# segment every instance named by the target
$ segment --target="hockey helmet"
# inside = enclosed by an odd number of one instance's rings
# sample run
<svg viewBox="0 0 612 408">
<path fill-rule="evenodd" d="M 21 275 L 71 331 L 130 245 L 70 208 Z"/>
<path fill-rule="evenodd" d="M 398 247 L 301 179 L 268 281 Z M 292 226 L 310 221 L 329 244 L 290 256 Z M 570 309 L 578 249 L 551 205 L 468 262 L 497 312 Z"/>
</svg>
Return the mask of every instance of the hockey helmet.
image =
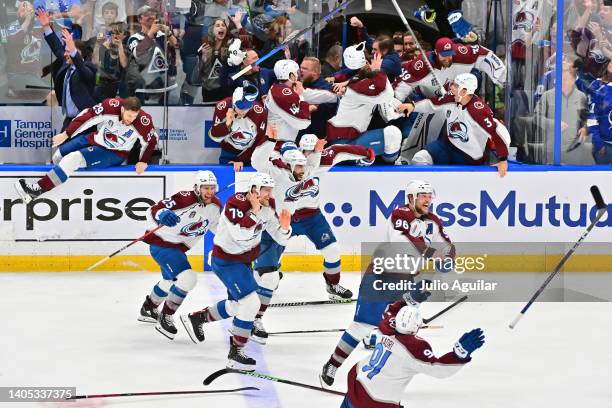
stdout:
<svg viewBox="0 0 612 408">
<path fill-rule="evenodd" d="M 307 160 L 303 153 L 299 150 L 295 149 L 291 149 L 284 152 L 282 156 L 283 156 L 283 161 L 289 165 L 292 171 L 294 170 L 295 166 L 300 165 L 305 167 Z"/>
<path fill-rule="evenodd" d="M 429 182 L 421 180 L 411 180 L 408 184 L 405 190 L 407 196 L 411 196 L 415 197 L 419 194 L 431 194 L 435 199 L 435 190 Z"/>
<path fill-rule="evenodd" d="M 301 138 L 299 143 L 299 147 L 302 152 L 307 151 L 314 151 L 316 145 L 318 141 L 319 140 L 317 136 L 313 134 L 304 134 Z"/>
<path fill-rule="evenodd" d="M 478 81 L 475 75 L 468 73 L 462 73 L 455 77 L 454 83 L 458 86 L 459 90 L 463 89 L 467 89 L 468 94 L 473 95 L 478 88 Z"/>
<path fill-rule="evenodd" d="M 251 188 L 255 187 L 258 194 L 262 187 L 268 187 L 273 188 L 275 185 L 274 179 L 266 173 L 255 173 L 251 178 L 249 182 L 249 193 Z"/>
<path fill-rule="evenodd" d="M 295 76 L 296 81 L 299 76 L 299 65 L 295 61 L 288 59 L 284 59 L 276 62 L 274 66 L 274 73 L 277 79 L 281 81 L 289 80 L 292 72 Z"/>
<path fill-rule="evenodd" d="M 232 97 L 232 103 L 235 108 L 241 110 L 248 110 L 252 107 L 253 103 L 257 98 L 259 93 L 258 88 L 251 84 L 249 84 L 243 87 L 237 87 L 234 91 Z"/>
<path fill-rule="evenodd" d="M 365 55 L 365 41 L 360 43 L 346 48 L 343 53 L 343 60 L 346 67 L 352 70 L 358 70 L 365 66 L 367 62 Z"/>
<path fill-rule="evenodd" d="M 408 305 L 401 308 L 397 314 L 395 318 L 395 328 L 396 332 L 403 334 L 416 334 L 421 326 L 422 324 L 422 317 L 419 308 L 412 305 Z"/>
<path fill-rule="evenodd" d="M 200 186 L 205 185 L 210 185 L 215 186 L 215 192 L 218 192 L 219 189 L 216 177 L 212 171 L 204 170 L 198 170 L 194 178 L 194 188 L 195 186 L 198 193 Z"/>
</svg>

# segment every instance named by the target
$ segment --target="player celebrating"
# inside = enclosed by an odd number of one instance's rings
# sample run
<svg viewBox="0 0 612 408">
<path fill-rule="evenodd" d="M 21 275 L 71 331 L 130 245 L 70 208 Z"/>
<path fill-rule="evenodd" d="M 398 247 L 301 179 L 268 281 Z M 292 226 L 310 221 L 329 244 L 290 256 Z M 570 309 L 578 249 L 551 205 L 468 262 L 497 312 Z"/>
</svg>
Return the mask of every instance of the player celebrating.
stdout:
<svg viewBox="0 0 612 408">
<path fill-rule="evenodd" d="M 304 100 L 304 88 L 302 84 L 299 80 L 299 73 L 300 69 L 296 61 L 285 59 L 276 62 L 274 66 L 274 72 L 277 80 L 270 89 L 265 103 L 269 113 L 268 120 L 270 124 L 275 124 L 278 130 L 281 140 L 291 141 L 295 141 L 299 131 L 308 127 L 311 122 L 310 117 L 311 107 L 309 103 Z"/>
<path fill-rule="evenodd" d="M 237 87 L 234 91 L 232 97 L 228 97 L 216 104 L 209 138 L 221 144 L 220 164 L 233 163 L 236 170 L 241 170 L 244 164 L 249 163 L 254 148 L 265 140 L 265 133 L 268 115 L 262 104 L 258 101 L 258 88 L 250 84 L 244 87 Z"/>
<path fill-rule="evenodd" d="M 380 70 L 382 59 L 377 53 L 373 58 L 371 64 L 367 62 L 364 51 L 365 42 L 347 48 L 344 52 L 344 63 L 350 70 L 359 70 L 356 77 L 348 82 L 344 96 L 340 100 L 336 115 L 327 122 L 327 140 L 331 143 L 338 143 L 364 146 L 372 148 L 376 156 L 382 156 L 384 161 L 392 163 L 399 155 L 402 137 L 401 132 L 396 126 L 388 126 L 384 128 L 368 130 L 374 109 L 377 105 L 389 103 L 394 100 L 393 91 L 385 73 Z M 398 111 L 403 112 L 406 106 L 400 105 L 394 108 Z"/>
<path fill-rule="evenodd" d="M 446 378 L 456 373 L 471 360 L 471 354 L 484 345 L 485 339 L 482 329 L 478 328 L 464 334 L 460 338 L 454 345 L 453 350 L 439 358 L 435 357 L 431 347 L 427 341 L 417 336 L 422 320 L 419 309 L 411 305 L 401 307 L 399 303 L 390 307 L 379 327 L 383 335 L 371 355 L 354 365 L 348 373 L 348 391 L 340 408 L 400 408 L 401 397 L 406 387 L 415 375 L 421 373 L 438 378 Z"/>
<path fill-rule="evenodd" d="M 197 343 L 205 340 L 204 324 L 223 319 L 234 317 L 231 332 L 227 368 L 254 370 L 256 361 L 244 353 L 244 347 L 247 343 L 253 329 L 253 323 L 261 305 L 257 292 L 258 286 L 250 264 L 259 255 L 262 232 L 266 231 L 277 241 L 285 246 L 291 234 L 291 217 L 288 211 L 284 209 L 277 218 L 272 192 L 275 184 L 273 179 L 265 173 L 256 173 L 249 181 L 247 193 L 236 193 L 226 202 L 214 242 L 211 264 L 214 272 L 227 288 L 229 298 L 196 312 L 181 316 L 181 320 L 192 340 Z"/>
<path fill-rule="evenodd" d="M 420 180 L 412 180 L 406 188 L 407 205 L 399 207 L 392 212 L 387 237 L 388 242 L 408 243 L 407 250 L 410 256 L 439 259 L 454 258 L 455 249 L 444 230 L 440 219 L 429 210 L 435 196 L 434 188 L 430 183 Z M 385 310 L 390 302 L 383 300 L 374 300 L 371 295 L 372 275 L 369 270 L 363 277 L 360 287 L 356 309 L 353 321 L 342 335 L 340 340 L 330 358 L 323 368 L 320 378 L 323 383 L 331 386 L 334 382 L 336 371 L 357 346 L 360 340 L 367 336 L 379 323 Z M 411 291 L 403 295 L 404 302 L 412 304 L 420 303 L 426 300 L 430 294 L 421 282 Z M 435 246 L 442 246 L 438 250 Z M 410 271 L 414 274 L 419 271 Z M 448 272 L 447 269 L 440 272 Z"/>
<path fill-rule="evenodd" d="M 328 171 L 335 165 L 341 162 L 354 160 L 358 166 L 369 166 L 374 162 L 375 156 L 373 149 L 358 145 L 351 145 L 337 144 L 324 149 L 321 152 L 318 167 L 315 171 L 315 174 L 319 175 Z M 320 140 L 315 134 L 304 134 L 301 138 L 299 144 L 299 150 L 308 158 L 311 154 L 315 153 L 315 149 Z"/>
<path fill-rule="evenodd" d="M 446 112 L 446 136 L 426 145 L 424 149 L 416 152 L 412 160 L 413 164 L 421 165 L 442 164 L 484 164 L 488 159 L 488 151 L 493 148 L 499 161 L 495 164 L 501 177 L 505 176 L 508 167 L 507 160 L 510 136 L 504 125 L 493 117 L 493 113 L 484 100 L 473 94 L 477 88 L 477 79 L 473 74 L 465 73 L 457 76 L 451 86 L 451 94 L 441 98 L 426 99 L 409 105 L 408 111 L 431 113 L 440 112 Z"/>
<path fill-rule="evenodd" d="M 506 77 L 506 68 L 502 61 L 490 50 L 477 44 L 471 45 L 455 44 L 450 38 L 442 37 L 435 42 L 435 52 L 428 52 L 426 56 L 434 69 L 436 76 L 440 82 L 439 86 L 447 86 L 458 74 L 468 73 L 475 69 L 486 73 L 496 85 L 503 85 Z M 430 98 L 442 96 L 432 73 L 423 60 L 424 56 L 420 55 L 416 58 L 402 64 L 402 73 L 396 79 L 393 85 L 395 96 L 400 102 L 404 102 L 417 89 L 422 97 Z"/>
<path fill-rule="evenodd" d="M 120 165 L 125 161 L 136 140 L 140 140 L 141 146 L 140 160 L 136 165 L 136 173 L 141 174 L 145 171 L 158 139 L 154 127 L 151 116 L 142 110 L 139 99 L 135 97 L 130 97 L 125 99 L 111 98 L 83 111 L 71 121 L 65 131 L 53 137 L 53 147 L 59 146 L 53 156 L 54 166 L 49 173 L 34 183 L 28 183 L 23 179 L 19 179 L 15 187 L 22 200 L 27 203 L 65 182 L 78 168 L 102 169 Z M 98 125 L 98 130 L 86 134 L 82 132 Z"/>
<path fill-rule="evenodd" d="M 339 284 L 341 268 L 340 251 L 334 234 L 329 224 L 320 211 L 319 184 L 319 177 L 314 176 L 321 162 L 325 161 L 327 168 L 343 160 L 373 160 L 373 151 L 361 146 L 347 146 L 350 152 L 332 158 L 333 154 L 328 152 L 322 157 L 323 146 L 327 143 L 313 135 L 305 136 L 317 139 L 313 147 L 313 153 L 308 158 L 289 141 L 281 147 L 282 156 L 280 158 L 275 150 L 277 134 L 275 126 L 271 125 L 268 130 L 268 141 L 256 148 L 252 157 L 253 166 L 259 171 L 266 172 L 272 176 L 276 184 L 275 197 L 279 210 L 287 209 L 291 215 L 292 236 L 305 235 L 324 256 L 323 274 L 330 299 L 350 299 L 353 293 Z M 261 307 L 256 320 L 252 339 L 264 345 L 268 337 L 261 320 L 280 281 L 280 258 L 285 248 L 264 231 L 262 238 L 262 254 L 254 261 L 255 270 L 259 276 L 259 292 L 261 303 Z"/>
<path fill-rule="evenodd" d="M 138 320 L 148 322 L 158 322 L 156 329 L 170 340 L 174 339 L 177 331 L 172 317 L 187 295 L 196 285 L 197 277 L 187 259 L 186 252 L 193 247 L 209 229 L 215 234 L 222 206 L 215 194 L 218 190 L 217 179 L 212 171 L 197 171 L 192 191 L 180 191 L 169 198 L 160 201 L 147 211 L 148 231 L 155 229 L 160 225 L 164 227 L 145 237 L 143 241 L 149 244 L 151 254 L 160 267 L 163 279 L 157 283 L 142 305 Z M 161 314 L 156 311 L 162 301 L 164 303 Z M 181 215 L 177 215 L 177 210 Z"/>
</svg>

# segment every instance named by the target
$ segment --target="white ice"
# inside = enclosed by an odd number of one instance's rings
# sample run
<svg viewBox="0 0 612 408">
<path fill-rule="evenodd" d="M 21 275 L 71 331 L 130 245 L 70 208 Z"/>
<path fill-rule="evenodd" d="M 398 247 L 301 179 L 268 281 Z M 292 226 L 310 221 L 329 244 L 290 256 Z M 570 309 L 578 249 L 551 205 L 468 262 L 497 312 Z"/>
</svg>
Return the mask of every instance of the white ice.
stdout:
<svg viewBox="0 0 612 408">
<path fill-rule="evenodd" d="M 210 373 L 225 366 L 228 348 L 227 335 L 228 323 L 207 325 L 207 339 L 203 344 L 193 345 L 180 325 L 175 341 L 169 341 L 154 329 L 154 325 L 135 321 L 141 304 L 159 275 L 151 273 L 24 273 L 19 274 L 0 274 L 2 293 L 0 351 L 0 386 L 77 386 L 77 394 L 219 389 L 254 385 L 261 391 L 218 395 L 155 397 L 126 397 L 66 403 L 4 404 L 0 406 L 72 407 L 225 407 L 274 408 L 339 407 L 342 397 L 233 374 L 221 377 L 207 388 L 201 382 Z M 507 325 L 521 308 L 521 303 L 465 303 L 437 321 L 444 329 L 422 331 L 420 335 L 431 343 L 437 355 L 447 352 L 463 332 L 481 326 L 487 337 L 485 346 L 474 353 L 472 362 L 452 378 L 441 380 L 418 375 L 405 392 L 405 407 L 560 407 L 604 407 L 612 401 L 612 388 L 609 383 L 609 371 L 612 366 L 610 303 L 536 303 L 513 332 Z M 267 345 L 249 344 L 249 352 L 257 357 L 259 371 L 296 381 L 319 385 L 317 375 L 338 341 L 339 333 L 271 337 Z M 269 309 L 264 322 L 268 331 L 345 328 L 352 319 L 354 304 Z M 287 273 L 273 302 L 326 299 L 322 275 L 309 273 Z M 199 309 L 224 297 L 224 288 L 213 274 L 200 274 L 198 284 L 179 311 L 184 313 Z M 339 371 L 334 389 L 343 391 L 346 387 L 346 373 L 356 360 L 367 355 L 360 346 Z M 343 284 L 357 290 L 359 274 L 343 274 Z M 440 302 L 423 305 L 423 316 L 430 316 L 443 307 Z"/>
</svg>

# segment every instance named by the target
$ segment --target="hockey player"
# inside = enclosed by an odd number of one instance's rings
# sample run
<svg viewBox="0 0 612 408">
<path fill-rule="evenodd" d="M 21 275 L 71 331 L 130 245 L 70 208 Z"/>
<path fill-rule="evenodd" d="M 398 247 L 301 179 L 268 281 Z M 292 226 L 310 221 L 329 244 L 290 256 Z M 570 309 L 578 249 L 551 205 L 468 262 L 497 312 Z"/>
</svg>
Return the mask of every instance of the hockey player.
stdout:
<svg viewBox="0 0 612 408">
<path fill-rule="evenodd" d="M 221 155 L 219 160 L 221 164 L 233 163 L 235 170 L 240 171 L 245 163 L 249 164 L 252 153 L 255 147 L 264 141 L 268 115 L 262 104 L 258 100 L 258 91 L 256 87 L 250 84 L 244 87 L 239 87 L 235 89 L 232 96 L 228 97 L 217 103 L 210 132 L 210 138 L 221 144 Z"/>
<path fill-rule="evenodd" d="M 493 113 L 484 100 L 473 94 L 477 88 L 477 79 L 473 74 L 464 73 L 458 75 L 451 86 L 451 93 L 442 98 L 426 99 L 410 105 L 408 111 L 431 113 L 438 112 L 446 113 L 446 135 L 426 145 L 424 149 L 416 152 L 412 160 L 413 164 L 421 165 L 442 164 L 482 164 L 487 162 L 489 150 L 494 150 L 499 161 L 493 165 L 497 167 L 500 177 L 504 177 L 507 171 L 508 147 L 510 143 L 510 136 L 504 125 L 493 117 Z"/>
<path fill-rule="evenodd" d="M 286 245 L 292 231 L 290 226 L 291 216 L 287 210 L 282 210 L 277 218 L 275 204 L 272 194 L 275 184 L 273 179 L 265 173 L 256 173 L 249 181 L 247 192 L 234 194 L 225 205 L 214 241 L 211 264 L 214 272 L 227 288 L 229 298 L 196 312 L 181 316 L 181 320 L 192 340 L 197 343 L 205 340 L 204 324 L 233 317 L 227 367 L 252 371 L 255 367 L 256 361 L 244 353 L 244 347 L 248 341 L 253 329 L 253 323 L 261 305 L 257 292 L 258 286 L 250 264 L 259 255 L 262 234 L 265 230 L 282 245 Z"/>
<path fill-rule="evenodd" d="M 186 254 L 208 231 L 216 232 L 222 206 L 215 194 L 218 190 L 217 177 L 210 171 L 198 171 L 195 176 L 192 190 L 178 192 L 169 198 L 160 201 L 147 211 L 147 231 L 153 230 L 160 225 L 164 226 L 143 239 L 149 246 L 151 255 L 159 265 L 163 279 L 157 283 L 142 305 L 138 320 L 148 322 L 157 322 L 156 329 L 172 341 L 177 332 L 172 316 L 180 306 L 189 292 L 196 286 L 197 276 L 188 261 Z M 162 312 L 158 314 L 157 307 L 163 302 Z"/>
<path fill-rule="evenodd" d="M 271 124 L 275 124 L 278 130 L 281 140 L 291 141 L 295 141 L 299 131 L 308 127 L 311 123 L 310 118 L 311 107 L 309 103 L 304 100 L 304 88 L 302 84 L 299 80 L 299 73 L 300 69 L 297 63 L 292 60 L 285 59 L 276 62 L 274 66 L 274 72 L 278 82 L 273 84 L 268 93 L 265 104 L 269 112 L 268 121 Z"/>
<path fill-rule="evenodd" d="M 328 171 L 335 165 L 341 162 L 354 160 L 358 166 L 369 166 L 374 162 L 375 156 L 373 149 L 358 145 L 348 145 L 338 144 L 322 149 L 318 167 L 314 174 L 319 175 Z M 299 150 L 308 158 L 311 154 L 315 153 L 315 149 L 318 143 L 321 143 L 316 135 L 312 134 L 304 134 L 301 138 L 299 144 Z"/>
<path fill-rule="evenodd" d="M 464 333 L 454 345 L 453 350 L 439 358 L 435 357 L 431 347 L 427 341 L 417 336 L 418 330 L 423 325 L 419 309 L 413 305 L 402 306 L 401 302 L 391 305 L 379 327 L 383 334 L 371 355 L 355 364 L 348 373 L 348 391 L 340 408 L 401 408 L 400 404 L 403 392 L 414 376 L 421 373 L 438 378 L 445 378 L 454 374 L 471 361 L 471 354 L 485 344 L 484 332 L 479 328 Z"/>
<path fill-rule="evenodd" d="M 434 187 L 429 183 L 421 180 L 412 180 L 407 186 L 406 191 L 407 205 L 399 207 L 392 212 L 387 237 L 388 242 L 396 242 L 410 244 L 406 247 L 410 256 L 438 259 L 454 258 L 455 250 L 438 217 L 429 211 L 435 195 Z M 371 285 L 374 276 L 369 270 L 363 277 L 360 287 L 356 309 L 353 321 L 342 335 L 340 340 L 330 358 L 323 367 L 320 377 L 322 383 L 329 385 L 333 384 L 337 370 L 356 347 L 379 323 L 385 310 L 390 302 L 373 298 Z M 425 301 L 430 294 L 420 282 L 413 290 L 403 295 L 404 303 L 415 304 Z M 413 276 L 417 271 L 410 271 Z M 439 270 L 444 273 L 449 270 Z"/>
<path fill-rule="evenodd" d="M 410 61 L 403 63 L 401 75 L 394 82 L 393 87 L 395 91 L 395 96 L 400 102 L 404 102 L 414 91 L 418 90 L 421 97 L 431 98 L 441 95 L 433 75 L 422 58 L 427 58 L 434 69 L 437 78 L 441 82 L 440 86 L 446 87 L 457 75 L 477 70 L 485 72 L 496 85 L 503 85 L 506 78 L 506 68 L 502 61 L 491 51 L 477 44 L 471 45 L 455 44 L 450 38 L 442 37 L 435 42 L 435 52 L 429 52 L 425 57 L 421 55 Z"/>
<path fill-rule="evenodd" d="M 347 146 L 348 152 L 336 156 L 332 153 L 322 154 L 325 141 L 317 139 L 313 148 L 313 154 L 307 158 L 291 142 L 287 142 L 281 149 L 282 154 L 280 158 L 275 150 L 277 134 L 274 125 L 268 129 L 268 141 L 256 148 L 251 159 L 254 169 L 271 174 L 276 184 L 274 195 L 279 210 L 287 209 L 291 215 L 292 236 L 305 235 L 324 256 L 323 268 L 327 291 L 330 299 L 350 299 L 353 293 L 339 284 L 341 268 L 340 251 L 334 233 L 320 210 L 320 181 L 316 174 L 320 163 L 325 162 L 327 168 L 343 160 L 373 160 L 373 151 L 361 146 Z M 263 344 L 268 337 L 261 320 L 280 281 L 280 258 L 285 248 L 268 234 L 264 232 L 262 236 L 262 254 L 255 260 L 254 267 L 259 277 L 259 292 L 261 303 L 261 307 L 255 322 L 255 328 L 252 339 Z"/>
<path fill-rule="evenodd" d="M 347 48 L 344 52 L 344 63 L 350 70 L 358 70 L 357 75 L 347 83 L 345 95 L 341 98 L 336 115 L 327 122 L 327 140 L 333 144 L 339 143 L 344 144 L 359 145 L 372 148 L 376 156 L 381 156 L 385 162 L 393 163 L 399 154 L 402 137 L 401 132 L 396 126 L 389 126 L 379 129 L 367 130 L 371 120 L 374 108 L 380 104 L 387 104 L 394 100 L 393 91 L 385 73 L 380 70 L 382 60 L 379 54 L 374 56 L 371 63 L 367 62 L 364 51 L 365 42 Z M 408 107 L 401 104 L 395 108 L 397 112 L 402 112 Z"/>
<path fill-rule="evenodd" d="M 64 132 L 58 134 L 53 137 L 53 147 L 60 146 L 53 155 L 54 166 L 47 175 L 35 182 L 28 183 L 23 179 L 19 179 L 15 187 L 22 200 L 27 203 L 65 182 L 79 168 L 101 169 L 121 165 L 127 158 L 137 139 L 141 144 L 140 160 L 135 167 L 136 174 L 141 174 L 145 171 L 158 139 L 151 116 L 142 110 L 138 98 L 130 97 L 125 99 L 111 98 L 83 111 L 73 119 Z M 97 125 L 99 130 L 86 134 L 82 132 Z"/>
<path fill-rule="evenodd" d="M 592 137 L 593 147 L 593 157 L 596 164 L 611 165 L 612 163 L 612 83 L 607 83 L 601 80 L 596 80 L 591 85 L 592 90 L 590 94 L 591 102 L 587 123 L 589 133 Z M 612 67 L 612 62 L 608 66 L 608 73 Z"/>
</svg>

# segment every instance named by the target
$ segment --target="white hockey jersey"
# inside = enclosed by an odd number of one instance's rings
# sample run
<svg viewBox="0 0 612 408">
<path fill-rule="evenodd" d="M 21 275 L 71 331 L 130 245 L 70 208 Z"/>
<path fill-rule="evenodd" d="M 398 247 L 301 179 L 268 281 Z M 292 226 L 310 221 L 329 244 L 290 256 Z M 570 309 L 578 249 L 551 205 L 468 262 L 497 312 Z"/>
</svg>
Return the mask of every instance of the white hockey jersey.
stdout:
<svg viewBox="0 0 612 408">
<path fill-rule="evenodd" d="M 473 68 L 483 72 L 497 85 L 503 85 L 506 79 L 506 66 L 490 49 L 477 45 L 452 44 L 455 52 L 451 66 L 447 68 L 442 67 L 431 52 L 426 54 L 441 85 L 447 88 L 457 75 L 471 72 Z M 404 102 L 410 94 L 418 89 L 425 98 L 440 97 L 439 93 L 432 73 L 423 60 L 423 55 L 403 63 L 401 74 L 395 80 L 393 85 L 395 96 L 400 102 Z"/>
<path fill-rule="evenodd" d="M 312 153 L 308 156 L 303 179 L 295 182 L 290 166 L 283 161 L 281 157 L 275 150 L 276 143 L 269 140 L 256 148 L 252 156 L 252 165 L 258 171 L 270 174 L 275 181 L 274 195 L 277 206 L 277 210 L 286 209 L 292 214 L 292 220 L 296 221 L 310 216 L 319 211 L 320 203 L 320 177 L 334 165 L 343 161 L 365 159 L 374 159 L 374 153 L 368 148 L 358 145 L 335 145 L 326 149 L 321 153 Z"/>
<path fill-rule="evenodd" d="M 170 248 L 177 248 L 185 252 L 194 246 L 207 231 L 216 232 L 222 206 L 219 200 L 215 196 L 210 204 L 204 205 L 194 191 L 180 191 L 169 198 L 162 200 L 150 208 L 146 213 L 147 221 L 147 232 L 158 227 L 157 214 L 164 209 L 170 209 L 180 216 L 180 222 L 173 227 L 163 227 L 143 239 L 147 244 Z"/>
<path fill-rule="evenodd" d="M 385 73 L 381 71 L 377 75 L 372 78 L 356 79 L 351 81 L 348 85 L 345 94 L 340 100 L 336 115 L 329 120 L 327 124 L 327 139 L 330 141 L 341 140 L 352 140 L 356 138 L 366 131 L 372 118 L 374 109 L 378 104 L 388 104 L 394 101 L 394 93 Z"/>
<path fill-rule="evenodd" d="M 81 134 L 91 128 L 97 127 L 97 131 L 88 134 L 88 141 L 90 145 L 98 145 L 117 154 L 126 158 L 137 140 L 140 140 L 141 148 L 140 161 L 148 163 L 157 143 L 158 139 L 151 116 L 141 109 L 135 120 L 129 125 L 125 125 L 120 118 L 122 99 L 118 98 L 110 98 L 80 112 L 70 123 L 64 132 L 70 137 Z"/>
<path fill-rule="evenodd" d="M 456 103 L 453 95 L 448 95 L 442 98 L 425 99 L 415 104 L 414 112 L 433 113 L 445 113 L 447 119 L 446 124 L 448 141 L 462 152 L 475 163 L 483 163 L 486 159 L 485 153 L 489 148 L 495 150 L 496 156 L 501 159 L 507 158 L 510 141 L 510 136 L 504 125 L 493 117 L 493 113 L 485 102 L 479 97 L 474 95 L 469 103 L 464 107 Z"/>
<path fill-rule="evenodd" d="M 370 356 L 360 361 L 349 370 L 347 397 L 355 408 L 399 408 L 402 395 L 406 387 L 416 374 L 424 374 L 438 378 L 445 378 L 457 373 L 471 358 L 462 360 L 452 352 L 447 353 L 439 358 L 435 357 L 431 347 L 427 341 L 415 335 L 405 335 L 397 334 L 388 326 L 384 322 L 379 326 L 383 335 L 377 343 L 374 350 Z"/>
<path fill-rule="evenodd" d="M 276 82 L 269 90 L 265 105 L 268 110 L 268 124 L 275 124 L 279 135 L 279 140 L 288 141 L 295 141 L 299 131 L 307 128 L 311 124 L 309 105 L 305 100 L 288 86 L 281 82 Z"/>
<path fill-rule="evenodd" d="M 220 258 L 249 264 L 259 256 L 261 237 L 263 230 L 267 231 L 275 241 L 282 245 L 286 245 L 291 235 L 291 227 L 285 232 L 281 227 L 276 212 L 274 199 L 271 198 L 269 207 L 263 206 L 257 214 L 251 212 L 251 204 L 244 193 L 236 193 L 228 199 L 222 213 L 214 240 L 213 256 Z"/>
</svg>

